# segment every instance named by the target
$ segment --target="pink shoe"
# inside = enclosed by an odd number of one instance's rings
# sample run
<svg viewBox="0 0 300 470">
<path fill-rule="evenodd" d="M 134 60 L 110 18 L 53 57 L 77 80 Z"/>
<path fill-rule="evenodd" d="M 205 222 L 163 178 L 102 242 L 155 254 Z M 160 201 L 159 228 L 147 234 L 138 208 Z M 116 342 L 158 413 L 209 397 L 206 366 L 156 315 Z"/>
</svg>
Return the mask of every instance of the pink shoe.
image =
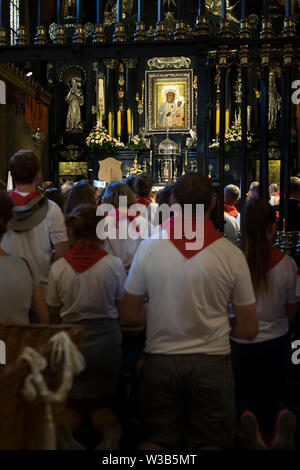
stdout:
<svg viewBox="0 0 300 470">
<path fill-rule="evenodd" d="M 251 411 L 245 410 L 242 416 L 240 421 L 243 439 L 244 446 L 245 450 L 269 450 L 261 435 L 256 417 Z"/>
</svg>

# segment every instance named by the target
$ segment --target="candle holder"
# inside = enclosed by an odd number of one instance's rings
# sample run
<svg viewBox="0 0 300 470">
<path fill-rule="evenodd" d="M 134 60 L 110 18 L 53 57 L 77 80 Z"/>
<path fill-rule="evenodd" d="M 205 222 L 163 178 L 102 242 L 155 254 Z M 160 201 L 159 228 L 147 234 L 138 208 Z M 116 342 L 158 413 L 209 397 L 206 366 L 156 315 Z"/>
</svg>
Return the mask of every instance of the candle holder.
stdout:
<svg viewBox="0 0 300 470">
<path fill-rule="evenodd" d="M 248 44 L 245 44 L 240 47 L 240 63 L 242 67 L 246 67 L 248 66 L 249 54 L 249 48 Z M 249 25 L 247 19 L 242 19 L 240 25 L 240 38 L 243 39 L 249 39 L 250 37 L 250 32 Z"/>
<path fill-rule="evenodd" d="M 174 40 L 185 40 L 187 35 L 185 24 L 186 23 L 182 20 L 176 22 L 176 26 L 174 34 Z"/>
<path fill-rule="evenodd" d="M 268 39 L 272 38 L 272 32 L 273 34 L 272 27 L 272 22 L 268 19 L 264 19 L 262 22 L 262 29 L 260 34 L 260 38 L 263 39 Z M 267 67 L 270 65 L 271 45 L 269 44 L 263 44 L 262 47 L 261 55 L 262 59 L 261 58 L 261 63 L 263 67 Z"/>
<path fill-rule="evenodd" d="M 83 44 L 85 39 L 84 34 L 83 26 L 79 24 L 77 25 L 76 25 L 74 33 L 72 40 L 73 44 Z"/>
<path fill-rule="evenodd" d="M 115 28 L 115 30 L 113 36 L 113 42 L 125 42 L 126 38 L 125 32 L 125 28 L 124 24 L 120 22 L 121 23 L 116 23 Z"/>
<path fill-rule="evenodd" d="M 0 47 L 4 47 L 8 45 L 7 34 L 7 32 L 6 28 L 2 27 L 0 29 Z"/>
<path fill-rule="evenodd" d="M 56 27 L 56 28 L 53 39 L 53 44 L 56 45 L 61 45 L 65 43 L 65 34 L 63 25 L 59 25 L 59 23 Z"/>
<path fill-rule="evenodd" d="M 296 33 L 296 25 L 294 20 L 292 17 L 288 17 L 284 19 L 284 23 L 283 34 L 282 33 L 283 38 L 286 38 L 295 37 Z"/>
<path fill-rule="evenodd" d="M 22 26 L 18 28 L 16 36 L 16 45 L 19 46 L 23 46 L 27 44 L 26 30 L 24 26 Z"/>
<path fill-rule="evenodd" d="M 128 144 L 129 144 L 133 136 L 132 132 L 130 133 L 128 133 Z"/>
<path fill-rule="evenodd" d="M 104 28 L 103 24 L 99 23 L 97 24 L 96 24 L 93 36 L 93 41 L 92 39 L 93 44 L 99 44 L 104 42 L 105 41 Z"/>
<path fill-rule="evenodd" d="M 194 35 L 197 36 L 208 36 L 209 34 L 209 24 L 208 19 L 206 16 L 202 15 L 196 18 L 196 24 L 194 30 Z"/>
<path fill-rule="evenodd" d="M 156 30 L 154 34 L 154 40 L 166 40 L 167 38 L 167 34 L 165 30 L 165 26 L 164 22 L 161 21 L 156 24 Z"/>
<path fill-rule="evenodd" d="M 219 34 L 222 38 L 226 39 L 230 39 L 232 36 L 231 29 L 230 31 L 229 21 L 227 20 L 222 20 L 220 24 L 220 27 Z"/>
<path fill-rule="evenodd" d="M 147 38 L 146 37 L 145 23 L 142 21 L 136 23 L 136 30 L 134 34 L 134 41 L 143 41 Z"/>
<path fill-rule="evenodd" d="M 47 37 L 46 28 L 43 26 L 38 26 L 36 29 L 36 34 L 34 40 L 34 44 L 37 45 L 46 45 L 47 43 Z"/>
</svg>

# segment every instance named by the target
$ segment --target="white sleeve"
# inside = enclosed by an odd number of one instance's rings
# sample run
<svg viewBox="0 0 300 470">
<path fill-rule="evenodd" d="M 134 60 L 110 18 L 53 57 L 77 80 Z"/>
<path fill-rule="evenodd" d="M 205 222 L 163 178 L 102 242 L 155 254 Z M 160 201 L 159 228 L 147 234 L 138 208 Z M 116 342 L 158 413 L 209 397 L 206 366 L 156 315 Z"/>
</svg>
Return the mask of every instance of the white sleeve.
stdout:
<svg viewBox="0 0 300 470">
<path fill-rule="evenodd" d="M 143 270 L 144 246 L 144 242 L 141 242 L 132 263 L 125 285 L 125 290 L 129 293 L 135 295 L 144 295 L 147 293 L 147 289 L 144 277 Z"/>
<path fill-rule="evenodd" d="M 49 200 L 49 204 L 51 204 L 49 211 L 49 226 L 50 240 L 53 246 L 54 246 L 60 243 L 68 241 L 68 238 L 64 218 L 61 210 L 58 205 Z"/>
<path fill-rule="evenodd" d="M 53 267 L 51 267 L 50 273 L 48 281 L 47 296 L 47 304 L 51 307 L 61 307 L 62 303 L 59 298 L 58 292 L 57 291 L 57 287 L 53 272 Z"/>
<path fill-rule="evenodd" d="M 288 256 L 286 256 L 287 260 L 287 267 L 285 271 L 286 279 L 287 279 L 286 290 L 286 302 L 289 304 L 293 304 L 299 302 L 299 299 L 296 293 L 297 287 L 297 278 L 300 278 L 297 274 L 297 269 L 298 271 L 297 265 L 295 261 L 292 257 Z"/>
<path fill-rule="evenodd" d="M 238 264 L 238 269 L 236 277 L 236 281 L 232 293 L 232 303 L 237 306 L 246 306 L 251 305 L 256 303 L 256 299 L 254 293 L 253 286 L 249 269 L 246 259 L 242 252 L 239 249 L 239 254 L 236 260 Z"/>
</svg>

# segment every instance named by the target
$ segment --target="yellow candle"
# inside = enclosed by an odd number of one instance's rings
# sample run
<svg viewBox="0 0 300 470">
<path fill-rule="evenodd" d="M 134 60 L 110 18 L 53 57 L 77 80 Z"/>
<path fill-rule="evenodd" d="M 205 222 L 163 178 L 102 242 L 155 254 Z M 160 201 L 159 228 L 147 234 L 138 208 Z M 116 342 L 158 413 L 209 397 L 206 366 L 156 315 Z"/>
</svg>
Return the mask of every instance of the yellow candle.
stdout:
<svg viewBox="0 0 300 470">
<path fill-rule="evenodd" d="M 149 164 L 151 168 L 152 165 L 152 151 L 151 149 L 150 153 Z"/>
<path fill-rule="evenodd" d="M 226 110 L 226 117 L 225 130 L 226 134 L 228 133 L 230 126 L 230 111 L 228 110 Z"/>
<path fill-rule="evenodd" d="M 109 112 L 108 117 L 108 133 L 111 137 L 112 135 L 112 112 Z"/>
<path fill-rule="evenodd" d="M 121 111 L 118 111 L 117 114 L 117 136 L 121 136 Z"/>
<path fill-rule="evenodd" d="M 220 110 L 221 109 L 217 108 L 216 113 L 216 134 L 219 134 L 220 132 Z"/>
<path fill-rule="evenodd" d="M 188 164 L 188 150 L 185 150 L 185 166 L 189 165 Z"/>
<path fill-rule="evenodd" d="M 129 107 L 127 110 L 127 128 L 128 134 L 131 134 L 132 132 L 131 114 L 131 111 Z"/>
</svg>

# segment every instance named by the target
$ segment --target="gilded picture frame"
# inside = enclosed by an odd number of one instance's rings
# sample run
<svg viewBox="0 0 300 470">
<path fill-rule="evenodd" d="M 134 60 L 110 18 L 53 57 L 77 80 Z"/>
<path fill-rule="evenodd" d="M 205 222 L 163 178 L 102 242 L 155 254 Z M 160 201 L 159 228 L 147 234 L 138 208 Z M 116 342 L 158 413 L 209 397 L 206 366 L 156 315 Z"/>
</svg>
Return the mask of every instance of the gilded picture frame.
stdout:
<svg viewBox="0 0 300 470">
<path fill-rule="evenodd" d="M 166 134 L 168 129 L 170 133 L 184 134 L 188 134 L 193 125 L 193 69 L 182 69 L 177 71 L 172 70 L 154 71 L 146 71 L 145 84 L 146 103 L 145 110 L 145 126 L 147 134 Z"/>
</svg>

